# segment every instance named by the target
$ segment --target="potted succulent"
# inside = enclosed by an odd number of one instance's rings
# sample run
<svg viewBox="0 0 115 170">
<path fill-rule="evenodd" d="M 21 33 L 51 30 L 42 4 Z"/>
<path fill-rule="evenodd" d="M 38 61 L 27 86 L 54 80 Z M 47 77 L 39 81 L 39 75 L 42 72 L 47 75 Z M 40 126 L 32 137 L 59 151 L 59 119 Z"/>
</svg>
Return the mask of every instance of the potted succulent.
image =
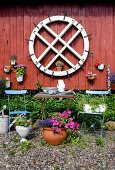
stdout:
<svg viewBox="0 0 115 170">
<path fill-rule="evenodd" d="M 55 64 L 56 66 L 56 70 L 58 71 L 62 71 L 63 66 L 63 62 L 59 60 L 57 60 Z"/>
<path fill-rule="evenodd" d="M 53 113 L 51 117 L 48 119 L 42 120 L 40 121 L 39 119 L 38 124 L 40 128 L 41 126 L 42 130 L 42 136 L 45 141 L 49 144 L 54 145 L 60 145 L 63 141 L 64 140 L 66 139 L 68 133 L 77 131 L 79 127 L 79 123 L 72 118 L 71 115 L 72 112 L 68 109 L 66 110 L 65 111 L 61 113 L 62 112 Z"/>
<path fill-rule="evenodd" d="M 17 80 L 18 82 L 22 82 L 23 81 L 23 77 L 26 71 L 26 66 L 24 64 L 21 64 L 14 66 Z"/>
<path fill-rule="evenodd" d="M 100 61 L 98 59 L 95 63 L 95 65 L 98 69 L 99 70 L 101 71 L 104 70 L 105 65 L 103 65 L 105 64 Z"/>
<path fill-rule="evenodd" d="M 21 138 L 21 142 L 26 140 L 26 138 L 29 134 L 31 129 L 31 123 L 30 119 L 27 119 L 26 114 L 22 114 L 18 115 L 18 117 L 16 119 L 15 123 L 16 127 L 16 131 L 19 135 Z"/>
<path fill-rule="evenodd" d="M 16 65 L 17 60 L 17 56 L 15 55 L 13 55 L 10 57 L 11 65 L 15 66 L 13 65 Z"/>
<path fill-rule="evenodd" d="M 96 78 L 97 74 L 96 74 L 92 72 L 88 71 L 88 73 L 86 75 L 87 79 L 92 81 L 93 80 Z"/>
<path fill-rule="evenodd" d="M 5 65 L 4 64 L 3 69 L 5 73 L 9 73 L 11 68 L 9 65 Z"/>
</svg>

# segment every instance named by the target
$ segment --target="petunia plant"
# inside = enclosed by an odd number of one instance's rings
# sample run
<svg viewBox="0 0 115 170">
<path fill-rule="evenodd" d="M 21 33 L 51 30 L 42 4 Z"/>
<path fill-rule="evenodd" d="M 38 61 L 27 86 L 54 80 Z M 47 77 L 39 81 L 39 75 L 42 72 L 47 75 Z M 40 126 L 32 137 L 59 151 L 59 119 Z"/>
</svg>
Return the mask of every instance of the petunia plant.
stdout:
<svg viewBox="0 0 115 170">
<path fill-rule="evenodd" d="M 73 119 L 71 115 L 73 113 L 68 109 L 63 112 L 62 113 L 60 112 L 53 113 L 53 115 L 48 119 L 41 121 L 38 122 L 39 126 L 43 128 L 46 127 L 51 127 L 54 133 L 60 133 L 62 129 L 63 128 L 70 132 L 74 132 L 79 129 L 79 123 Z"/>
</svg>

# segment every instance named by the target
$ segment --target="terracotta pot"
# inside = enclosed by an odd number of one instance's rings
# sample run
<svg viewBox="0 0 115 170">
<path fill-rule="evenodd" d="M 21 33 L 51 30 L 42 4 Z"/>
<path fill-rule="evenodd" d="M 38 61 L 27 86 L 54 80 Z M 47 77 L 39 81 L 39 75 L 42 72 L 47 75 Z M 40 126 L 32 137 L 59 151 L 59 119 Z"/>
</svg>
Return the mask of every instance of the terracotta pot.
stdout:
<svg viewBox="0 0 115 170">
<path fill-rule="evenodd" d="M 95 73 L 94 75 L 91 75 L 87 76 L 88 80 L 94 80 L 96 77 Z"/>
<path fill-rule="evenodd" d="M 63 66 L 62 68 L 62 66 L 57 66 L 56 69 L 56 71 L 62 71 Z"/>
<path fill-rule="evenodd" d="M 53 145 L 59 145 L 66 139 L 67 135 L 67 131 L 64 129 L 62 129 L 60 133 L 53 133 L 53 132 L 52 128 L 43 128 L 42 131 L 42 136 L 43 138 L 48 144 Z"/>
</svg>

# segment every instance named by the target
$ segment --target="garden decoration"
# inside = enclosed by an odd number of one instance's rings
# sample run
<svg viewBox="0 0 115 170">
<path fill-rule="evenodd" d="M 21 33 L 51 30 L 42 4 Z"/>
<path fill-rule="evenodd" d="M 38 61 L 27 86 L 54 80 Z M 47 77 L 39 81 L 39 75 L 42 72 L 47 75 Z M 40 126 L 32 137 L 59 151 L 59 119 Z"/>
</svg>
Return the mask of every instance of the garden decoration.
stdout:
<svg viewBox="0 0 115 170">
<path fill-rule="evenodd" d="M 16 126 L 16 131 L 19 135 L 21 138 L 20 142 L 22 142 L 26 141 L 26 137 L 29 135 L 31 128 L 31 122 L 28 118 L 27 120 L 26 114 L 20 114 L 22 115 L 18 115 L 18 117 L 15 122 Z"/>
<path fill-rule="evenodd" d="M 97 74 L 96 74 L 92 72 L 87 71 L 89 72 L 86 74 L 87 79 L 91 81 L 96 79 Z"/>
<path fill-rule="evenodd" d="M 3 69 L 5 73 L 9 73 L 11 68 L 9 65 L 5 65 L 4 64 Z"/>
<path fill-rule="evenodd" d="M 10 57 L 11 65 L 15 66 L 13 65 L 16 65 L 17 60 L 17 56 L 15 55 L 13 55 Z"/>
<path fill-rule="evenodd" d="M 57 71 L 62 71 L 63 67 L 63 62 L 59 60 L 57 60 L 55 64 L 56 66 Z"/>
<path fill-rule="evenodd" d="M 58 80 L 57 87 L 59 92 L 64 92 L 65 88 L 65 84 L 63 80 Z"/>
<path fill-rule="evenodd" d="M 38 69 L 47 74 L 51 76 L 68 76 L 68 75 L 73 73 L 77 70 L 82 67 L 89 53 L 89 41 L 88 36 L 85 30 L 81 24 L 82 23 L 78 22 L 74 19 L 66 16 L 62 16 L 58 15 L 59 16 L 52 16 L 40 22 L 32 31 L 29 41 L 29 52 L 32 60 Z M 84 48 L 83 51 L 82 55 L 77 52 L 71 45 L 71 43 L 80 35 L 84 45 L 83 48 Z M 58 59 L 64 61 L 65 64 L 69 66 L 69 69 L 61 71 L 56 71 L 52 69 L 52 67 Z M 35 45 L 36 39 L 40 42 L 42 41 L 47 47 L 39 57 L 39 54 L 36 54 Z M 58 25 L 62 24 L 66 25 L 59 34 L 52 29 L 52 23 L 58 24 Z M 75 30 L 75 32 L 67 42 L 62 38 L 68 31 L 68 30 L 72 28 L 76 29 Z M 43 29 L 43 31 L 46 30 L 48 31 L 45 31 L 50 33 L 50 35 L 54 37 L 54 39 L 51 43 L 47 41 L 41 32 Z M 76 61 L 76 65 L 72 63 L 72 58 L 68 59 L 64 54 L 63 52 L 69 51 L 71 53 L 75 56 Z M 50 52 L 56 55 L 44 66 L 42 63 L 43 60 L 45 60 Z M 63 46 L 59 51 L 55 46 L 56 42 L 60 42 Z"/>
<path fill-rule="evenodd" d="M 42 136 L 45 141 L 49 144 L 54 145 L 60 145 L 63 141 L 64 140 L 66 139 L 67 135 L 68 134 L 69 134 L 78 130 L 79 128 L 79 123 L 72 118 L 71 114 L 72 112 L 69 109 L 65 110 L 65 111 L 61 113 L 62 112 L 53 113 L 51 117 L 49 119 L 41 120 L 43 121 L 38 121 L 39 127 L 43 128 L 42 129 Z"/>
<path fill-rule="evenodd" d="M 115 130 L 115 121 L 107 121 L 109 122 L 105 122 L 105 127 L 107 130 L 111 130 L 109 131 Z"/>
<path fill-rule="evenodd" d="M 15 66 L 14 66 L 17 80 L 19 82 L 23 82 L 23 77 L 26 71 L 26 66 L 24 64 L 20 64 Z"/>
<path fill-rule="evenodd" d="M 97 69 L 101 71 L 104 70 L 105 65 L 103 65 L 105 64 L 100 61 L 98 59 L 95 63 L 95 65 L 97 68 Z"/>
<path fill-rule="evenodd" d="M 4 105 L 2 110 L 0 112 L 1 116 L 0 117 L 0 134 L 3 134 L 8 132 L 9 124 L 9 116 L 4 114 L 4 110 L 6 109 L 6 105 Z"/>
<path fill-rule="evenodd" d="M 111 94 L 111 79 L 110 81 L 111 75 L 110 70 L 110 66 L 108 64 L 107 69 L 107 80 L 108 90 Z"/>
</svg>

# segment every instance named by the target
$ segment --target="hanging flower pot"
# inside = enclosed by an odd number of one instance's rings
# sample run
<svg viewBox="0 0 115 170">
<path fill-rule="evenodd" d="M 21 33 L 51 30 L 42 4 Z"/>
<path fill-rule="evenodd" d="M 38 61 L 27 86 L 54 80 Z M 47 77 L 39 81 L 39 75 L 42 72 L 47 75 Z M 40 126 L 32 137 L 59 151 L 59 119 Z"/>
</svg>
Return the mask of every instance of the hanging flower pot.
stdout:
<svg viewBox="0 0 115 170">
<path fill-rule="evenodd" d="M 88 74 L 86 76 L 88 80 L 92 80 L 91 81 L 96 79 L 97 74 L 91 73 L 93 72 L 88 72 Z"/>
<path fill-rule="evenodd" d="M 10 57 L 11 65 L 15 66 L 13 65 L 16 65 L 17 60 L 17 56 L 15 55 L 13 55 Z"/>
<path fill-rule="evenodd" d="M 22 82 L 23 80 L 24 75 L 26 71 L 26 66 L 22 64 L 14 66 L 17 80 L 18 82 Z"/>
<path fill-rule="evenodd" d="M 23 75 L 18 76 L 15 78 L 17 78 L 17 82 L 23 82 Z"/>
<path fill-rule="evenodd" d="M 103 65 L 105 64 L 100 61 L 98 59 L 95 63 L 95 65 L 97 68 L 97 69 L 101 71 L 104 70 L 105 65 Z"/>
<path fill-rule="evenodd" d="M 98 66 L 98 70 L 101 70 L 99 71 L 104 70 L 105 65 L 102 63 L 99 65 Z"/>
<path fill-rule="evenodd" d="M 3 68 L 5 73 L 9 73 L 11 68 L 10 67 L 10 66 L 5 65 Z"/>
</svg>

